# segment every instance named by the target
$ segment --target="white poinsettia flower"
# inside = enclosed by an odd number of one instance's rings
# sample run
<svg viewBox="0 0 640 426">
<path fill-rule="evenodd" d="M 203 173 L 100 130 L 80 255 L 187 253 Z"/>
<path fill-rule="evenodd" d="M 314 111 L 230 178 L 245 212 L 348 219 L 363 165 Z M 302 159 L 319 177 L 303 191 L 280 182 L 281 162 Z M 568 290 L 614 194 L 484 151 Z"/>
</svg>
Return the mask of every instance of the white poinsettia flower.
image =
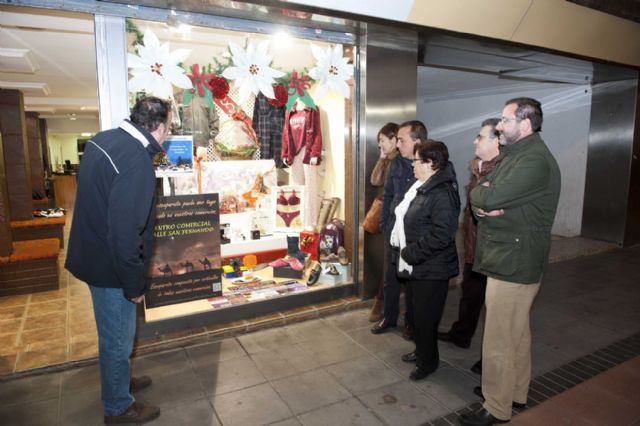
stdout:
<svg viewBox="0 0 640 426">
<path fill-rule="evenodd" d="M 239 103 L 243 104 L 252 92 L 256 96 L 260 91 L 268 98 L 272 99 L 275 97 L 273 89 L 274 79 L 283 76 L 283 72 L 270 68 L 272 59 L 267 53 L 269 40 L 258 43 L 257 49 L 251 42 L 247 47 L 246 51 L 232 42 L 228 42 L 232 55 L 232 60 L 234 65 L 225 69 L 221 76 L 234 81 L 235 86 L 239 88 Z"/>
<path fill-rule="evenodd" d="M 147 29 L 144 35 L 144 45 L 137 45 L 138 55 L 128 53 L 127 58 L 132 77 L 129 81 L 129 92 L 143 91 L 149 94 L 165 99 L 171 99 L 173 95 L 172 84 L 183 89 L 192 89 L 192 82 L 187 76 L 184 69 L 177 65 L 185 60 L 189 55 L 191 51 L 187 49 L 179 49 L 169 52 L 169 43 L 160 44 L 158 38 L 151 30 Z"/>
<path fill-rule="evenodd" d="M 310 70 L 309 75 L 312 79 L 317 80 L 319 84 L 316 94 L 317 98 L 322 98 L 329 88 L 339 93 L 344 97 L 349 98 L 350 92 L 349 87 L 346 83 L 353 75 L 353 66 L 348 64 L 348 58 L 343 57 L 343 52 L 342 45 L 338 44 L 332 48 L 329 46 L 324 50 L 316 45 L 311 45 L 312 52 L 317 62 L 315 67 Z"/>
</svg>

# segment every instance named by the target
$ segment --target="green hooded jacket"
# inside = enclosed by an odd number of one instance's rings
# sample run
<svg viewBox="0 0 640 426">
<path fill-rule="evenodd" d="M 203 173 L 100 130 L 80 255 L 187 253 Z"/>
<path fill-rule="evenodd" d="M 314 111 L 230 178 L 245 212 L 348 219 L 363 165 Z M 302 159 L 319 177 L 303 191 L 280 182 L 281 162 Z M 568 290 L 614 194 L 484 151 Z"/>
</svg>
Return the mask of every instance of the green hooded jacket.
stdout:
<svg viewBox="0 0 640 426">
<path fill-rule="evenodd" d="M 479 208 L 487 212 L 496 209 L 504 209 L 504 215 L 489 217 L 479 217 L 474 271 L 500 280 L 517 283 L 528 284 L 539 282 L 548 262 L 552 226 L 557 208 L 561 185 L 560 171 L 555 159 L 537 132 L 513 144 L 501 147 L 501 152 L 497 160 L 497 167 L 485 177 L 490 186 L 479 185 L 470 192 L 470 201 L 475 214 Z"/>
</svg>

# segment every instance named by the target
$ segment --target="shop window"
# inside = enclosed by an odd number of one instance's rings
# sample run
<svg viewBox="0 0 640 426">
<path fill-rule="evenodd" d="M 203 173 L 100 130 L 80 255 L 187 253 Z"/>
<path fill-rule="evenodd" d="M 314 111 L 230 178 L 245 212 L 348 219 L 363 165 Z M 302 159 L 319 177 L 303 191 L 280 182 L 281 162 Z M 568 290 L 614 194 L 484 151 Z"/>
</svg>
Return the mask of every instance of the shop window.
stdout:
<svg viewBox="0 0 640 426">
<path fill-rule="evenodd" d="M 175 304 L 180 298 L 157 298 L 153 308 L 147 309 L 148 320 L 266 300 L 300 292 L 319 291 L 333 286 L 353 284 L 350 259 L 345 246 L 345 203 L 350 172 L 347 165 L 350 137 L 353 77 L 353 46 L 289 37 L 181 25 L 177 28 L 158 22 L 127 20 L 127 29 L 130 107 L 141 96 L 152 95 L 171 100 L 172 106 L 171 134 L 165 145 L 166 155 L 156 160 L 157 174 L 163 178 L 163 194 L 169 198 L 217 194 L 217 209 L 196 237 L 189 235 L 189 242 L 178 243 L 176 234 L 157 233 L 157 247 L 182 244 L 181 250 L 157 249 L 149 273 L 152 283 L 185 283 L 196 274 L 219 274 L 221 283 L 212 283 L 213 293 L 193 296 L 194 302 Z"/>
</svg>

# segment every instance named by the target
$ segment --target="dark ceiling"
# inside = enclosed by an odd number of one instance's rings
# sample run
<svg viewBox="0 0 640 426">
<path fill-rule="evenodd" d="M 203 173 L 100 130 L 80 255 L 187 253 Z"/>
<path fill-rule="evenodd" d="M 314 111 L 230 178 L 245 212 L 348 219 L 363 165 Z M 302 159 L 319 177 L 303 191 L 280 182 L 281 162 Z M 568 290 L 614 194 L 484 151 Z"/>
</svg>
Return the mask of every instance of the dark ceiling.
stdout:
<svg viewBox="0 0 640 426">
<path fill-rule="evenodd" d="M 567 0 L 567 1 L 586 7 L 590 8 L 609 14 L 633 21 L 640 24 L 640 0 Z"/>
</svg>

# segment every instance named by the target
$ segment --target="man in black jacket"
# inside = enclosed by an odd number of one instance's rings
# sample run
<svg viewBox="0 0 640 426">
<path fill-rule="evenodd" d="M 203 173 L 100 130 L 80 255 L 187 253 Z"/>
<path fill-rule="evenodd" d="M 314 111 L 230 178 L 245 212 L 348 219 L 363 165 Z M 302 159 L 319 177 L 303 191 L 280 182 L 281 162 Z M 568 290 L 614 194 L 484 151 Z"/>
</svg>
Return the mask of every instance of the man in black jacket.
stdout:
<svg viewBox="0 0 640 426">
<path fill-rule="evenodd" d="M 131 377 L 129 360 L 132 350 L 136 326 L 136 304 L 142 302 L 146 289 L 143 277 L 151 254 L 152 235 L 155 218 L 155 175 L 152 163 L 153 156 L 162 151 L 161 144 L 167 136 L 171 119 L 171 110 L 168 102 L 154 97 L 147 97 L 137 102 L 132 111 L 130 120 L 125 120 L 118 128 L 101 132 L 87 142 L 79 170 L 77 193 L 65 267 L 77 278 L 87 283 L 91 292 L 94 312 L 99 338 L 99 358 L 105 423 L 143 423 L 157 418 L 161 412 L 157 406 L 133 400 L 132 393 L 151 384 L 151 378 L 144 376 L 137 378 Z"/>
<path fill-rule="evenodd" d="M 382 319 L 372 327 L 371 332 L 376 335 L 396 326 L 399 314 L 399 302 L 401 287 L 396 275 L 396 270 L 391 267 L 391 250 L 389 244 L 389 236 L 395 222 L 395 216 L 394 209 L 401 201 L 407 189 L 413 181 L 413 149 L 416 144 L 427 139 L 428 133 L 426 126 L 420 121 L 414 120 L 402 123 L 399 127 L 397 138 L 397 146 L 399 154 L 394 159 L 390 165 L 389 171 L 384 185 L 383 202 L 380 220 L 380 227 L 384 236 L 385 244 L 383 273 L 384 277 L 384 314 Z M 412 340 L 413 328 L 413 319 L 410 298 L 410 294 L 405 293 L 405 304 L 406 308 L 404 337 L 408 340 Z"/>
</svg>

